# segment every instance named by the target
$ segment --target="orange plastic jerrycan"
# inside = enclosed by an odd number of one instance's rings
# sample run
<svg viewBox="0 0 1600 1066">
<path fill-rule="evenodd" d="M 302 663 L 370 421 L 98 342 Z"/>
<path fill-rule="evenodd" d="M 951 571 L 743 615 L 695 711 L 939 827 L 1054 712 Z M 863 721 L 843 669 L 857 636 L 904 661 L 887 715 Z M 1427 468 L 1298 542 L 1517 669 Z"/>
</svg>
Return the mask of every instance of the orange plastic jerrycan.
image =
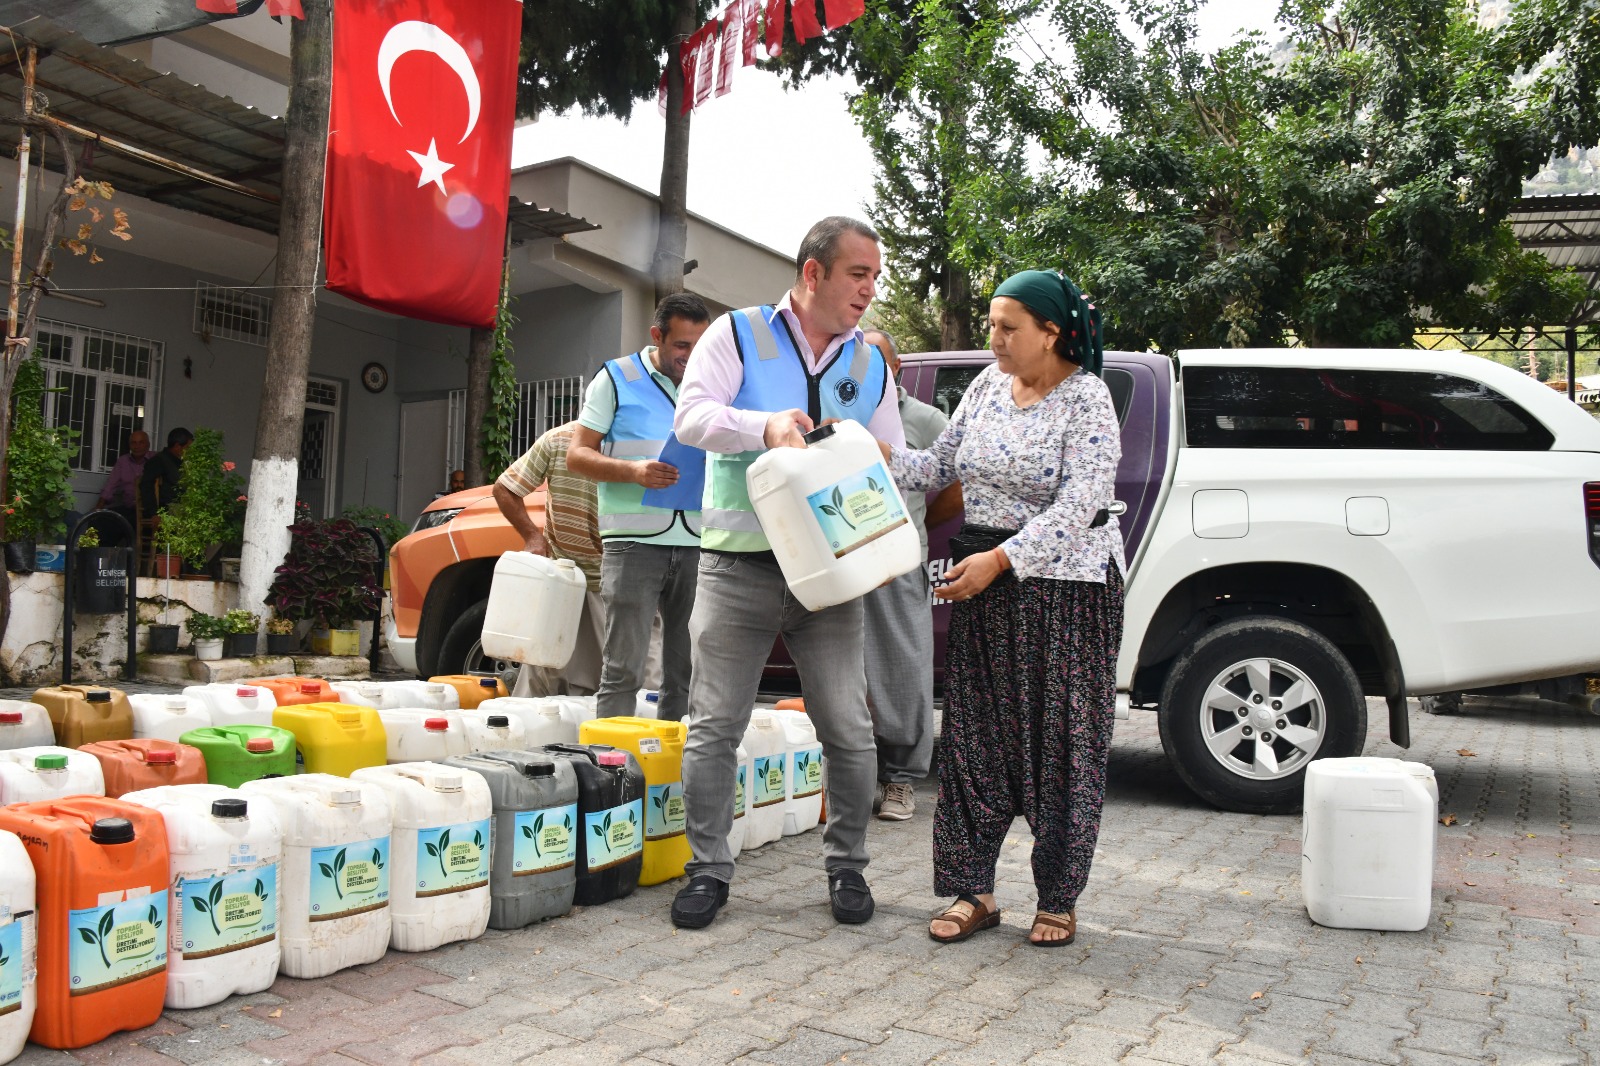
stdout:
<svg viewBox="0 0 1600 1066">
<path fill-rule="evenodd" d="M 133 733 L 133 716 L 127 696 L 120 690 L 103 686 L 64 685 L 42 688 L 36 691 L 31 701 L 45 708 L 50 718 L 58 745 L 71 748 L 102 740 L 132 739 Z"/>
<path fill-rule="evenodd" d="M 455 689 L 459 697 L 459 709 L 475 709 L 485 700 L 505 697 L 510 694 L 504 683 L 497 676 L 478 674 L 458 674 L 429 677 L 429 682 L 444 684 Z"/>
<path fill-rule="evenodd" d="M 273 693 L 278 707 L 334 701 L 336 698 L 328 681 L 322 679 L 292 676 L 283 676 L 248 680 L 242 684 L 267 688 Z"/>
<path fill-rule="evenodd" d="M 84 745 L 80 750 L 95 757 L 101 763 L 107 796 L 117 798 L 129 792 L 169 785 L 207 783 L 207 773 L 203 755 L 196 747 L 176 742 L 153 739 L 135 739 L 122 741 L 105 741 Z"/>
<path fill-rule="evenodd" d="M 91 1045 L 114 1033 L 146 1027 L 159 1020 L 165 996 L 168 936 L 168 843 L 162 814 L 151 809 L 101 797 L 78 796 L 0 808 L 0 828 L 16 834 L 26 847 L 37 874 L 37 1009 L 29 1039 L 48 1048 L 71 1049 Z"/>
<path fill-rule="evenodd" d="M 316 703 L 276 707 L 273 725 L 295 734 L 297 763 L 301 771 L 310 774 L 319 773 L 347 777 L 358 768 L 386 765 L 387 760 L 387 734 L 378 712 L 371 708 L 334 703 Z"/>
</svg>

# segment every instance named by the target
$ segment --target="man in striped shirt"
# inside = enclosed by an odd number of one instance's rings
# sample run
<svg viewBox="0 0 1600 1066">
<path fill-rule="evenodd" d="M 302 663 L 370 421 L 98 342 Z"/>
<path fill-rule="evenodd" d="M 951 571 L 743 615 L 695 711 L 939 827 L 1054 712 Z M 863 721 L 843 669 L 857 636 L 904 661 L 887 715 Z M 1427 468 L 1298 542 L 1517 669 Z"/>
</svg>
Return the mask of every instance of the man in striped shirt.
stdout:
<svg viewBox="0 0 1600 1066">
<path fill-rule="evenodd" d="M 514 694 L 538 696 L 555 694 L 564 676 L 566 694 L 591 694 L 599 687 L 604 610 L 600 595 L 601 553 L 596 482 L 568 471 L 565 457 L 577 422 L 569 422 L 546 432 L 496 480 L 492 493 L 502 514 L 524 540 L 524 551 L 557 559 L 569 559 L 583 571 L 588 587 L 584 614 L 573 655 L 563 672 L 523 665 Z M 545 527 L 541 532 L 528 512 L 524 498 L 541 486 L 546 486 Z"/>
</svg>

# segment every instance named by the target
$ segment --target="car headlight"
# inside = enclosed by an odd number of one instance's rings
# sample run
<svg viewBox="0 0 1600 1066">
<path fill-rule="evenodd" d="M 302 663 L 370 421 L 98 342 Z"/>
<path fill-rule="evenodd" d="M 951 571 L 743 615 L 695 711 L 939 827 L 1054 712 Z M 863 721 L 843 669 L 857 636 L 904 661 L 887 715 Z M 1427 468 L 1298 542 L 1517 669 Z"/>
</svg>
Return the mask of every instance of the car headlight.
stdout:
<svg viewBox="0 0 1600 1066">
<path fill-rule="evenodd" d="M 460 514 L 463 508 L 457 507 L 424 512 L 419 516 L 411 530 L 412 533 L 437 527 L 447 523 Z"/>
</svg>

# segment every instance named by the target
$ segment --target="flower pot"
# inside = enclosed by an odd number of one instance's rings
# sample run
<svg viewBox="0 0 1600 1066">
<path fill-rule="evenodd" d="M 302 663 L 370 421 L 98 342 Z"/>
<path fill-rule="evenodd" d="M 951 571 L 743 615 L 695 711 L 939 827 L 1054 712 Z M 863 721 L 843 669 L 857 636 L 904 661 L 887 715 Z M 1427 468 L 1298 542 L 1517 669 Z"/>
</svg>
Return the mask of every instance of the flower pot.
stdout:
<svg viewBox="0 0 1600 1066">
<path fill-rule="evenodd" d="M 266 634 L 266 647 L 268 655 L 291 655 L 298 650 L 298 639 L 293 632 L 281 634 L 270 633 Z"/>
<path fill-rule="evenodd" d="M 360 642 L 360 634 L 358 629 L 313 629 L 309 635 L 309 642 L 311 650 L 314 654 L 336 656 L 353 656 L 359 654 Z"/>
<path fill-rule="evenodd" d="M 116 547 L 90 547 L 77 549 L 74 571 L 76 607 L 80 612 L 96 614 L 114 614 L 122 611 L 126 604 L 126 583 L 129 563 L 127 549 Z"/>
<path fill-rule="evenodd" d="M 218 580 L 225 582 L 239 582 L 241 559 L 221 556 L 218 563 Z"/>
<path fill-rule="evenodd" d="M 147 652 L 154 654 L 175 654 L 178 646 L 179 626 L 170 624 L 153 624 L 148 627 Z"/>
<path fill-rule="evenodd" d="M 196 638 L 194 642 L 194 654 L 196 659 L 205 660 L 217 660 L 222 658 L 224 641 L 220 638 L 202 639 Z"/>
<path fill-rule="evenodd" d="M 227 653 L 229 657 L 249 657 L 257 655 L 258 639 L 258 633 L 246 633 L 244 634 L 229 634 L 227 638 Z"/>
<path fill-rule="evenodd" d="M 174 578 L 180 575 L 182 568 L 182 558 L 176 555 L 158 553 L 153 558 L 155 576 L 159 578 Z"/>
<path fill-rule="evenodd" d="M 36 542 L 32 539 L 3 542 L 6 570 L 14 573 L 31 573 L 35 571 L 36 555 Z"/>
</svg>

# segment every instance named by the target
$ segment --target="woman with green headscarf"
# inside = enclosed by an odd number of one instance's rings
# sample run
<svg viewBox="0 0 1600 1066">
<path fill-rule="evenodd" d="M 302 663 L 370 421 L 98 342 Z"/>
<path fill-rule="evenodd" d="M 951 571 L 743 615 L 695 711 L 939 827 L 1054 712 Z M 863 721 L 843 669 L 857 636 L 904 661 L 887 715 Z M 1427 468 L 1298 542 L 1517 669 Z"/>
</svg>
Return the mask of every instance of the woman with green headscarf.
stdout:
<svg viewBox="0 0 1600 1066">
<path fill-rule="evenodd" d="M 1115 668 L 1122 627 L 1122 544 L 1116 519 L 1108 513 L 1121 452 L 1119 428 L 1109 392 L 1099 377 L 1102 361 L 1098 312 L 1069 279 L 1056 272 L 1026 271 L 1008 278 L 995 291 L 988 316 L 995 363 L 977 375 L 941 436 L 925 451 L 887 449 L 896 483 L 909 491 L 933 491 L 959 479 L 966 501 L 966 524 L 951 545 L 956 562 L 934 595 L 954 602 L 947 647 L 939 800 L 934 827 L 935 893 L 957 899 L 929 925 L 930 937 L 955 942 L 1001 923 L 994 892 L 996 862 L 1014 816 L 1026 817 L 1036 839 L 1031 857 L 1039 904 L 1028 938 L 1039 947 L 1062 946 L 1075 937 L 1077 900 L 1086 882 L 1098 833 L 1115 700 Z"/>
</svg>

